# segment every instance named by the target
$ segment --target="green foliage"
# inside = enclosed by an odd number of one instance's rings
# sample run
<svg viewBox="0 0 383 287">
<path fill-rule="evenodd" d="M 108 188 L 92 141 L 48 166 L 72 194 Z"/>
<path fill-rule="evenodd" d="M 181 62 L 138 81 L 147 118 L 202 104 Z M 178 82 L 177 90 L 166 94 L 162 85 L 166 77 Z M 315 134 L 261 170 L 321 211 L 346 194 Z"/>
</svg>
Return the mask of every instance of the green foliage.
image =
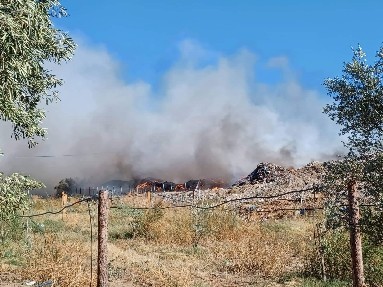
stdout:
<svg viewBox="0 0 383 287">
<path fill-rule="evenodd" d="M 45 232 L 57 233 L 64 230 L 65 225 L 63 221 L 62 220 L 58 220 L 46 219 L 42 222 L 44 223 L 36 224 L 33 227 L 33 231 L 36 232 L 44 233 Z"/>
<path fill-rule="evenodd" d="M 27 191 L 30 190 L 44 187 L 44 185 L 26 176 L 15 173 L 10 176 L 5 176 L 0 172 L 0 207 L 1 205 L 0 214 L 0 220 L 5 220 L 9 218 L 13 217 L 19 213 L 19 212 L 28 208 L 28 196 Z"/>
<path fill-rule="evenodd" d="M 15 173 L 10 176 L 5 176 L 0 172 L 0 238 L 2 241 L 9 237 L 16 229 L 21 226 L 21 222 L 18 216 L 22 211 L 27 210 L 29 206 L 28 197 L 27 191 L 34 189 L 40 188 L 44 187 L 44 185 L 26 176 Z"/>
<path fill-rule="evenodd" d="M 40 126 L 45 116 L 45 111 L 41 108 L 41 104 L 48 104 L 58 99 L 57 87 L 63 83 L 45 67 L 48 62 L 59 63 L 70 59 L 74 52 L 75 44 L 71 38 L 61 30 L 54 28 L 52 17 L 63 17 L 67 15 L 65 8 L 56 0 L 37 1 L 33 0 L 0 0 L 0 120 L 8 121 L 14 126 L 12 135 L 16 140 L 27 138 L 29 147 L 36 145 L 35 137 L 45 138 L 46 130 Z M 26 191 L 43 187 L 41 183 L 22 175 L 16 174 L 6 177 L 0 173 L 0 219 L 1 237 L 6 237 L 7 229 L 18 221 L 17 214 L 26 209 L 28 204 L 26 195 Z"/>
<path fill-rule="evenodd" d="M 347 204 L 346 190 L 347 186 L 350 182 L 356 182 L 359 191 L 364 199 L 368 198 L 378 206 L 373 210 L 363 209 L 362 215 L 363 231 L 368 233 L 371 241 L 374 237 L 374 242 L 379 243 L 379 238 L 382 234 L 382 228 L 378 228 L 376 224 L 381 217 L 379 210 L 383 205 L 383 194 L 382 190 L 383 182 L 383 46 L 376 54 L 377 60 L 371 65 L 367 63 L 366 55 L 359 45 L 353 52 L 352 60 L 344 65 L 342 77 L 336 77 L 325 80 L 324 84 L 328 90 L 328 94 L 333 97 L 334 102 L 325 107 L 324 112 L 328 114 L 331 119 L 341 126 L 341 134 L 347 136 L 347 140 L 344 144 L 349 151 L 341 160 L 328 163 L 323 186 L 329 197 L 327 213 L 327 219 L 328 227 L 334 228 L 347 224 L 348 209 L 343 206 Z"/>
<path fill-rule="evenodd" d="M 322 258 L 323 258 L 327 279 L 332 280 L 340 280 L 348 283 L 351 279 L 351 254 L 349 250 L 349 238 L 347 232 L 343 229 L 336 229 L 334 230 L 330 230 L 323 234 L 319 246 L 318 245 L 308 252 L 307 260 L 305 268 L 305 272 L 308 277 L 312 276 L 319 279 L 322 275 Z M 379 286 L 383 281 L 383 245 L 377 245 L 367 237 L 363 241 L 363 245 L 364 265 L 366 282 L 373 286 Z M 319 286 L 328 286 L 326 285 L 316 285 Z"/>
<path fill-rule="evenodd" d="M 377 246 L 374 242 L 370 242 L 370 240 L 365 240 L 363 247 L 363 254 L 365 263 L 364 267 L 366 276 L 366 283 L 372 286 L 382 286 L 383 282 L 383 245 Z"/>
<path fill-rule="evenodd" d="M 163 217 L 164 213 L 160 206 L 161 205 L 157 205 L 152 208 L 144 211 L 142 210 L 132 210 L 128 212 L 133 219 L 128 223 L 128 228 L 123 230 L 111 231 L 109 235 L 111 239 L 133 239 L 138 237 L 148 239 L 154 239 L 155 235 L 151 231 L 151 226 L 157 222 Z M 125 209 L 125 212 L 129 210 L 130 209 Z"/>
<path fill-rule="evenodd" d="M 209 219 L 211 215 L 211 211 L 206 209 L 204 209 L 192 208 L 192 227 L 194 235 L 193 238 L 193 247 L 197 247 L 199 243 L 202 238 L 203 237 L 207 235 L 211 232 L 209 223 Z"/>
<path fill-rule="evenodd" d="M 47 62 L 61 63 L 68 60 L 72 57 L 75 47 L 73 40 L 64 32 L 53 27 L 52 17 L 63 17 L 67 15 L 65 8 L 61 6 L 60 2 L 55 0 L 40 1 L 30 0 L 0 0 L 0 41 L 1 45 L 0 54 L 0 119 L 11 122 L 13 126 L 13 135 L 16 140 L 23 138 L 27 138 L 30 147 L 36 144 L 34 136 L 44 137 L 47 131 L 41 127 L 41 123 L 45 116 L 45 111 L 38 106 L 42 103 L 48 104 L 58 99 L 58 92 L 56 88 L 63 83 L 44 66 Z"/>
<path fill-rule="evenodd" d="M 360 222 L 363 234 L 368 237 L 369 241 L 373 243 L 378 246 L 380 245 L 383 246 L 383 213 L 381 209 L 379 208 L 373 208 L 370 207 L 366 208 L 362 208 L 362 215 L 363 215 Z"/>
<path fill-rule="evenodd" d="M 315 278 L 308 278 L 304 280 L 304 282 L 299 286 L 302 287 L 349 287 L 350 284 L 347 282 L 345 282 L 337 280 L 326 281 L 319 280 Z"/>
<path fill-rule="evenodd" d="M 330 117 L 334 121 L 341 126 L 341 133 L 348 136 L 348 143 L 345 144 L 354 152 L 365 154 L 378 151 L 383 151 L 383 144 L 382 140 L 383 130 L 383 47 L 378 51 L 376 55 L 378 59 L 373 65 L 369 65 L 366 59 L 366 55 L 359 45 L 353 52 L 352 60 L 344 65 L 343 76 L 325 80 L 324 84 L 328 91 L 329 95 L 333 97 L 334 103 L 327 105 L 324 110 Z"/>
<path fill-rule="evenodd" d="M 352 180 L 361 179 L 361 175 L 363 167 L 359 161 L 349 157 L 346 157 L 341 160 L 333 161 L 326 163 L 325 169 L 326 173 L 324 179 L 322 187 L 326 192 L 326 200 L 325 210 L 326 228 L 337 228 L 341 226 L 348 226 L 347 191 L 347 185 Z"/>
<path fill-rule="evenodd" d="M 326 275 L 328 279 L 333 280 L 337 279 L 342 280 L 350 280 L 351 273 L 351 256 L 349 251 L 349 242 L 347 233 L 341 230 L 329 230 L 326 234 L 322 234 L 321 240 L 319 245 L 314 247 L 312 251 L 308 255 L 306 269 L 306 274 L 310 276 L 314 276 L 321 279 L 322 271 L 322 257 L 324 263 Z"/>
<path fill-rule="evenodd" d="M 153 239 L 153 234 L 150 232 L 151 230 L 150 226 L 162 218 L 164 214 L 163 210 L 159 208 L 161 206 L 158 206 L 151 209 L 147 210 L 136 216 L 134 218 L 129 224 L 129 228 L 130 228 L 127 234 L 126 234 L 128 238 L 142 237 L 148 239 Z"/>
<path fill-rule="evenodd" d="M 347 193 L 346 188 L 348 183 L 352 180 L 356 180 L 358 188 L 364 198 L 370 198 L 370 202 L 373 202 L 377 206 L 371 206 L 361 207 L 361 228 L 363 233 L 368 236 L 370 241 L 379 244 L 383 244 L 383 227 L 381 223 L 383 219 L 382 209 L 383 207 L 383 195 L 381 187 L 383 183 L 383 171 L 382 154 L 377 154 L 373 156 L 364 156 L 352 157 L 348 156 L 341 160 L 329 162 L 326 166 L 326 174 L 323 187 L 327 195 L 327 200 L 325 212 L 326 214 L 326 228 L 338 228 L 342 226 L 348 226 L 348 210 Z"/>
</svg>

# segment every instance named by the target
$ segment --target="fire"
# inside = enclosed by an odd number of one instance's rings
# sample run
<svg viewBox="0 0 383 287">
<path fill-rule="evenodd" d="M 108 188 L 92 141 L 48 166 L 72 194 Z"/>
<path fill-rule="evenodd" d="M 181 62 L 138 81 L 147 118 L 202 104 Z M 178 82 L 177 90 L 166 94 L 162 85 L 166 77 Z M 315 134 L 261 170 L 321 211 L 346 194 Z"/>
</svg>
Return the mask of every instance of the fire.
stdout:
<svg viewBox="0 0 383 287">
<path fill-rule="evenodd" d="M 163 190 L 163 183 L 156 181 L 146 181 L 142 183 L 141 183 L 136 186 L 136 190 L 138 193 L 153 192 L 162 192 Z"/>
<path fill-rule="evenodd" d="M 175 187 L 175 191 L 185 191 L 185 185 L 183 184 L 176 184 Z"/>
<path fill-rule="evenodd" d="M 138 193 L 142 193 L 152 191 L 152 184 L 148 182 L 143 182 L 145 183 L 138 184 L 136 188 L 136 190 Z"/>
</svg>

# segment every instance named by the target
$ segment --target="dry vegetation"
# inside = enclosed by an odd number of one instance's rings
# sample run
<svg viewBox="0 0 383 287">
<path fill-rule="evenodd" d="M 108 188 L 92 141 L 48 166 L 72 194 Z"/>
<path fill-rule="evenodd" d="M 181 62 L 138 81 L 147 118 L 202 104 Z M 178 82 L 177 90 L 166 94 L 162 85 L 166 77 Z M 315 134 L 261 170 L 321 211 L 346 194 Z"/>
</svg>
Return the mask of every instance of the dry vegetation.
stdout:
<svg viewBox="0 0 383 287">
<path fill-rule="evenodd" d="M 307 250 L 312 242 L 314 217 L 292 217 L 284 219 L 262 221 L 255 218 L 250 221 L 241 219 L 234 211 L 223 209 L 201 210 L 189 208 L 169 209 L 159 209 L 166 204 L 158 201 L 151 210 L 134 210 L 130 206 L 146 206 L 145 197 L 133 197 L 127 196 L 112 204 L 120 207 L 110 209 L 109 220 L 109 270 L 111 286 L 265 286 L 305 286 L 299 278 L 302 271 Z M 95 215 L 97 207 L 94 202 L 89 205 L 85 202 L 69 208 L 63 219 L 61 214 L 40 216 L 24 221 L 24 229 L 10 242 L 0 248 L 0 271 L 4 278 L 18 282 L 33 280 L 40 282 L 51 280 L 55 282 L 55 286 L 89 286 L 91 271 L 91 247 L 93 256 L 93 285 L 95 287 L 97 246 L 96 242 L 97 226 Z M 60 209 L 60 200 L 33 198 L 31 213 Z M 91 232 L 90 219 L 92 217 L 93 245 L 91 245 Z"/>
</svg>

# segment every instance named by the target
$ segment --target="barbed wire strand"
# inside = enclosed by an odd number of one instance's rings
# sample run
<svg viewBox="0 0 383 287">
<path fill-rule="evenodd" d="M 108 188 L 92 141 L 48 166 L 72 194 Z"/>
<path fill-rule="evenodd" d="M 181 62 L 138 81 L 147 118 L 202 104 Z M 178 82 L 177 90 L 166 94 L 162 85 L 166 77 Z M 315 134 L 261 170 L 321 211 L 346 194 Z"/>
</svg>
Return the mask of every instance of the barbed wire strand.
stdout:
<svg viewBox="0 0 383 287">
<path fill-rule="evenodd" d="M 28 218 L 40 216 L 48 214 L 52 214 L 52 215 L 61 213 L 64 210 L 75 205 L 80 204 L 78 203 L 89 201 L 93 199 L 91 197 L 87 197 L 87 198 L 82 199 L 75 202 L 69 205 L 64 206 L 64 207 L 57 211 L 47 211 L 42 213 L 26 215 L 19 215 L 19 217 L 26 218 Z"/>
<path fill-rule="evenodd" d="M 276 195 L 262 196 L 258 195 L 254 196 L 237 198 L 227 200 L 211 206 L 200 206 L 192 204 L 179 205 L 167 206 L 156 207 L 154 208 L 161 209 L 165 209 L 180 208 L 191 207 L 201 209 L 209 209 L 216 208 L 221 206 L 232 202 L 243 201 L 254 199 L 270 199 L 284 196 L 296 193 L 299 193 L 307 191 L 313 190 L 316 188 L 312 187 L 310 188 L 299 190 L 295 190 L 278 194 Z M 128 207 L 131 209 L 144 210 L 149 209 L 153 209 L 150 207 Z M 113 208 L 120 209 L 123 207 L 116 206 L 112 206 L 109 208 Z"/>
<path fill-rule="evenodd" d="M 269 199 L 281 197 L 292 194 L 296 193 L 300 193 L 316 189 L 315 187 L 311 187 L 306 189 L 290 191 L 274 195 L 264 196 L 257 195 L 253 196 L 237 198 L 227 200 L 214 205 L 208 206 L 200 206 L 192 204 L 176 205 L 167 206 L 147 207 L 141 207 L 127 206 L 127 208 L 135 210 L 139 210 L 160 209 L 170 209 L 191 207 L 199 209 L 213 209 L 224 205 L 233 202 L 243 201 L 255 199 Z M 19 217 L 29 218 L 34 217 L 40 216 L 48 214 L 52 214 L 52 215 L 60 213 L 67 208 L 71 207 L 82 202 L 89 202 L 95 199 L 91 197 L 86 197 L 71 204 L 66 206 L 61 209 L 57 211 L 49 211 L 37 214 L 25 215 L 19 215 Z M 310 208 L 297 208 L 293 209 L 289 208 L 282 208 L 281 210 L 300 210 L 304 209 L 308 210 Z M 123 206 L 110 206 L 111 209 L 121 209 L 126 208 L 126 206 L 122 207 Z M 381 205 L 367 204 L 358 205 L 362 207 L 373 206 L 379 206 Z M 317 207 L 318 210 L 324 209 L 324 207 Z M 338 207 L 346 207 L 349 205 L 341 205 Z"/>
</svg>

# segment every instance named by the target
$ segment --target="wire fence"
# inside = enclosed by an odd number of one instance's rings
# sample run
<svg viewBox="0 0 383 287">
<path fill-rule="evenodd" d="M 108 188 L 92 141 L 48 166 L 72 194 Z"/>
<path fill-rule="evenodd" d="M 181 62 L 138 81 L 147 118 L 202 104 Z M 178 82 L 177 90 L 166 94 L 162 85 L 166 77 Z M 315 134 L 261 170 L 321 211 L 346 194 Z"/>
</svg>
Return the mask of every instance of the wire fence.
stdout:
<svg viewBox="0 0 383 287">
<path fill-rule="evenodd" d="M 264 203 L 271 204 L 272 207 L 268 206 L 268 209 L 259 208 L 256 206 L 252 206 L 247 211 L 248 214 L 255 213 L 272 213 L 298 211 L 300 215 L 306 215 L 306 212 L 326 209 L 326 206 L 314 195 L 318 192 L 316 187 L 312 187 L 308 188 L 289 191 L 271 195 L 262 195 L 246 196 L 218 201 L 206 204 L 201 198 L 193 198 L 193 203 L 181 204 L 173 204 L 166 206 L 157 205 L 155 206 L 134 206 L 127 204 L 113 205 L 113 192 L 109 198 L 112 203 L 109 207 L 111 209 L 123 209 L 140 210 L 163 209 L 169 209 L 188 208 L 198 210 L 211 210 L 234 203 L 248 203 L 249 201 L 274 200 L 286 200 L 296 202 L 301 206 L 297 207 L 286 206 L 284 207 L 272 206 L 275 201 L 261 201 Z M 22 218 L 26 218 L 30 219 L 46 215 L 56 215 L 62 213 L 63 215 L 66 210 L 70 208 L 83 203 L 87 203 L 87 209 L 89 218 L 90 234 L 90 282 L 93 282 L 93 260 L 94 256 L 92 247 L 94 243 L 93 232 L 94 219 L 95 215 L 92 211 L 92 202 L 98 203 L 99 197 L 94 195 L 81 198 L 72 203 L 68 204 L 66 202 L 66 194 L 65 197 L 65 202 L 62 201 L 63 207 L 55 211 L 46 211 L 39 213 L 19 215 Z M 381 207 L 380 205 L 374 204 L 360 204 L 361 207 Z M 304 195 L 306 192 L 314 193 L 312 198 L 307 197 L 303 201 Z M 297 194 L 301 194 L 299 198 L 288 198 Z M 337 207 L 348 207 L 348 204 L 342 204 Z M 308 200 L 314 200 L 314 203 L 308 204 Z M 147 196 L 150 201 L 152 196 Z M 122 196 L 115 196 L 114 198 L 119 198 Z M 240 206 L 234 206 L 234 208 L 238 208 Z"/>
<path fill-rule="evenodd" d="M 147 210 L 155 208 L 158 209 L 165 209 L 188 208 L 193 208 L 205 210 L 209 209 L 213 209 L 235 202 L 243 202 L 253 200 L 261 200 L 274 199 L 292 201 L 297 201 L 297 199 L 282 198 L 290 195 L 297 194 L 301 194 L 305 192 L 312 191 L 316 191 L 316 187 L 306 188 L 307 189 L 294 190 L 273 195 L 256 195 L 230 199 L 209 205 L 200 205 L 192 203 L 184 204 L 175 204 L 167 206 L 158 206 L 154 207 L 148 206 L 131 206 L 123 205 L 125 206 L 112 205 L 108 208 L 114 209 L 118 209 L 127 208 L 134 210 Z M 89 202 L 94 201 L 98 198 L 95 196 L 87 196 L 72 203 L 64 206 L 60 209 L 56 211 L 46 211 L 41 213 L 25 215 L 18 215 L 24 218 L 29 218 L 41 216 L 49 214 L 53 215 L 62 213 L 65 210 L 76 205 L 85 202 Z M 305 204 L 301 202 L 301 208 L 281 208 L 273 209 L 268 211 L 264 210 L 253 209 L 252 212 L 263 212 L 286 211 L 294 211 L 305 210 L 310 211 L 319 210 L 323 210 L 326 206 L 319 206 L 315 207 L 309 206 L 304 206 Z M 374 204 L 361 204 L 360 207 L 380 207 L 380 205 Z M 342 204 L 337 207 L 347 207 L 347 204 Z M 113 194 L 110 197 L 113 202 Z M 121 197 L 118 194 L 115 198 Z"/>
</svg>

